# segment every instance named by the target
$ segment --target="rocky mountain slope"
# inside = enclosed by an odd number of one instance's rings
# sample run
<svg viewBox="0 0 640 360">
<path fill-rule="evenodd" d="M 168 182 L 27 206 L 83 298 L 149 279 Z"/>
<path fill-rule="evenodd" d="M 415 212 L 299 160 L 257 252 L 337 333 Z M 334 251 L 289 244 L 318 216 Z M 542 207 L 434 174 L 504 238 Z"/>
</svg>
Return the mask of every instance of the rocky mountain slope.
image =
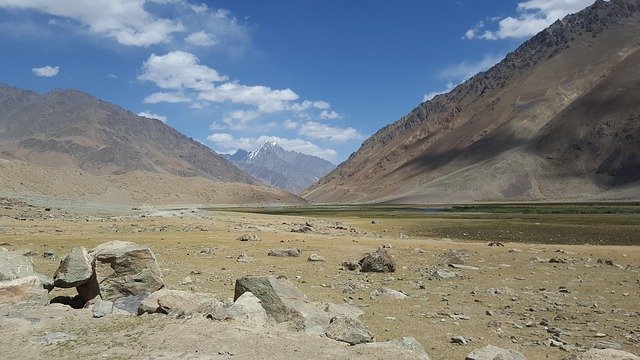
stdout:
<svg viewBox="0 0 640 360">
<path fill-rule="evenodd" d="M 336 167 L 328 161 L 318 157 L 284 149 L 275 142 L 268 142 L 251 152 L 241 149 L 232 155 L 225 155 L 226 158 L 256 178 L 268 185 L 277 188 L 289 191 L 294 193 L 298 193 L 314 183 Z"/>
<path fill-rule="evenodd" d="M 115 175 L 137 170 L 191 177 L 196 176 L 216 180 L 257 184 L 254 179 L 205 146 L 187 137 L 160 121 L 139 116 L 131 112 L 82 92 L 74 90 L 57 89 L 43 95 L 5 85 L 0 85 L 0 157 L 12 160 L 20 160 L 40 165 L 63 168 L 79 169 L 95 175 Z"/>
<path fill-rule="evenodd" d="M 301 198 L 263 185 L 209 148 L 187 137 L 160 121 L 139 116 L 112 104 L 75 90 L 55 90 L 43 95 L 0 84 L 0 196 L 9 198 L 46 197 L 63 201 L 129 205 L 143 203 L 156 205 L 199 204 L 288 204 L 305 202 Z"/>
<path fill-rule="evenodd" d="M 362 144 L 361 148 L 335 170 L 304 192 L 303 197 L 316 202 L 393 202 L 410 203 L 479 201 L 637 199 L 640 195 L 640 3 L 636 0 L 600 0 L 584 10 L 556 22 L 526 42 L 489 70 L 478 74 L 449 92 L 421 104 L 404 117 L 380 130 Z"/>
</svg>

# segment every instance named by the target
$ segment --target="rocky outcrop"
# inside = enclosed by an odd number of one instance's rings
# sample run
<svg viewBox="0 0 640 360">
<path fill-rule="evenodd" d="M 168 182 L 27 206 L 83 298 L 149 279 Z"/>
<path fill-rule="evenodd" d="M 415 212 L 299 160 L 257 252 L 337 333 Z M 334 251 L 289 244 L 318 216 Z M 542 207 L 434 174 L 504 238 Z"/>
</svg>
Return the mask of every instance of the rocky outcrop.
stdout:
<svg viewBox="0 0 640 360">
<path fill-rule="evenodd" d="M 46 305 L 48 302 L 47 290 L 44 289 L 42 284 L 37 275 L 31 275 L 10 280 L 0 281 L 0 304 L 5 304 L 14 305 L 18 304 L 33 305 Z"/>
<path fill-rule="evenodd" d="M 82 300 L 86 302 L 98 296 L 105 300 L 113 301 L 125 297 L 151 293 L 160 289 L 164 286 L 162 278 L 162 274 L 154 254 L 149 247 L 136 244 L 131 242 L 113 241 L 99 245 L 89 252 L 83 247 L 73 248 L 70 252 L 61 262 L 54 276 L 54 285 L 61 288 L 68 288 L 75 287 Z"/>
<path fill-rule="evenodd" d="M 359 261 L 360 269 L 363 272 L 395 272 L 396 268 L 396 264 L 394 259 L 386 249 L 382 248 L 376 251 L 368 253 Z"/>
</svg>

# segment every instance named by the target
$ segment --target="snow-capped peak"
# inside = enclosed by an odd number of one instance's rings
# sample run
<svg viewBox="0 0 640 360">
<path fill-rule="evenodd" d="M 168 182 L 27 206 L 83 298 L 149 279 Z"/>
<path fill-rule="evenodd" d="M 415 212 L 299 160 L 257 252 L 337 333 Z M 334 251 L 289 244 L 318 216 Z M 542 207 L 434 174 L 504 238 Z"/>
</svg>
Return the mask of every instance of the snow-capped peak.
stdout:
<svg viewBox="0 0 640 360">
<path fill-rule="evenodd" d="M 268 141 L 263 144 L 259 147 L 250 153 L 247 159 L 248 162 L 251 162 L 261 151 L 265 151 L 270 148 L 280 147 L 279 146 L 276 141 Z"/>
</svg>

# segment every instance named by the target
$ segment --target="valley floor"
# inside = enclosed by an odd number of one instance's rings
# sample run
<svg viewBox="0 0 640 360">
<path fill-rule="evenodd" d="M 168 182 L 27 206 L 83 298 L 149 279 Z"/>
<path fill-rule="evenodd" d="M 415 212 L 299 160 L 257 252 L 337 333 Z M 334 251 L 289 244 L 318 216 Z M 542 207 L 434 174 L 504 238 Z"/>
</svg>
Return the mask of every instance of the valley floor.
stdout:
<svg viewBox="0 0 640 360">
<path fill-rule="evenodd" d="M 531 359 L 560 359 L 603 341 L 612 341 L 626 351 L 640 355 L 640 248 L 638 215 L 625 215 L 613 227 L 609 218 L 602 236 L 634 233 L 636 237 L 619 245 L 596 245 L 591 241 L 575 241 L 576 244 L 516 242 L 517 236 L 491 239 L 505 246 L 488 246 L 488 239 L 475 237 L 470 230 L 458 230 L 480 221 L 487 234 L 514 220 L 501 217 L 445 216 L 383 216 L 379 213 L 268 214 L 215 210 L 137 210 L 115 216 L 30 207 L 15 203 L 0 213 L 0 245 L 11 250 L 29 250 L 37 272 L 52 275 L 61 259 L 73 246 L 91 247 L 110 240 L 126 240 L 148 245 L 154 250 L 165 277 L 165 282 L 170 288 L 215 293 L 220 299 L 233 298 L 234 280 L 245 275 L 285 275 L 314 301 L 348 302 L 364 310 L 363 319 L 379 341 L 409 336 L 419 340 L 432 359 L 462 359 L 472 350 L 488 344 L 518 350 Z M 266 330 L 233 328 L 204 319 L 172 320 L 158 316 L 93 318 L 84 310 L 27 310 L 20 311 L 2 309 L 0 353 L 12 358 L 67 358 L 75 356 L 114 358 L 226 358 L 233 354 L 235 358 L 371 358 L 372 354 L 305 334 L 282 333 L 278 328 Z M 389 245 L 399 267 L 395 273 L 359 273 L 340 269 L 344 260 L 355 260 L 383 245 Z M 73 340 L 46 346 L 32 340 L 51 332 L 63 332 L 74 336 Z M 302 249 L 302 257 L 286 258 L 267 256 L 269 249 L 293 247 Z M 575 239 L 582 236 L 600 214 L 566 227 Z M 404 300 L 371 293 L 384 286 L 409 295 Z M 539 219 L 530 221 L 538 235 L 558 230 Z M 566 350 L 544 344 L 551 338 L 567 343 Z M 472 341 L 465 346 L 450 342 L 453 336 L 462 336 Z M 262 241 L 238 241 L 243 234 L 258 234 Z M 307 262 L 308 255 L 319 254 L 325 262 Z M 238 262 L 236 258 L 245 252 L 254 261 Z M 67 294 L 69 290 L 54 290 L 49 296 Z M 45 250 L 54 252 L 55 258 L 43 257 Z M 452 279 L 441 278 L 445 273 L 456 274 Z M 452 268 L 451 263 L 464 264 L 463 268 Z M 549 220 L 565 215 L 544 215 Z M 305 233 L 291 232 L 307 227 Z M 60 311 L 69 311 L 73 315 L 61 315 Z"/>
</svg>

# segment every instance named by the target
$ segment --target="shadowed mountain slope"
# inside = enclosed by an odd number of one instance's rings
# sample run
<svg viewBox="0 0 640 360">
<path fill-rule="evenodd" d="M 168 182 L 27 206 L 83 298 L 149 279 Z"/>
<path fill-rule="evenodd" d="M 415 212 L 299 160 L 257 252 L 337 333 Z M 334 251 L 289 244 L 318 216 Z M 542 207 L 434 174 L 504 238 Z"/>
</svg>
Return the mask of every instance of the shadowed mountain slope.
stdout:
<svg viewBox="0 0 640 360">
<path fill-rule="evenodd" d="M 410 203 L 484 201 L 638 199 L 640 195 L 640 2 L 636 0 L 599 1 L 582 11 L 555 23 L 530 39 L 492 68 L 478 74 L 449 92 L 423 103 L 404 117 L 380 130 L 362 144 L 361 148 L 335 170 L 302 193 L 303 197 L 314 202 L 387 202 Z"/>
</svg>

